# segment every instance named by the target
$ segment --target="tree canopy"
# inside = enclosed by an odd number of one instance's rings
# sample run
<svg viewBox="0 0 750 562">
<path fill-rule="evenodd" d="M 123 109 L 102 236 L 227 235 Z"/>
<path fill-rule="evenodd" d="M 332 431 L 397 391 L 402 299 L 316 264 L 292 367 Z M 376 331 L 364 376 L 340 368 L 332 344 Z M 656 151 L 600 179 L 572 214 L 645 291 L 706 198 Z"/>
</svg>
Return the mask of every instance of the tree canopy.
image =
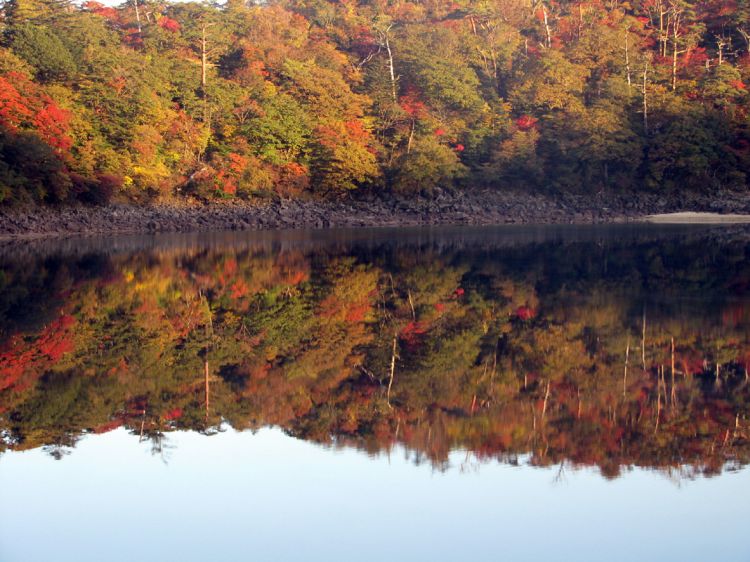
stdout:
<svg viewBox="0 0 750 562">
<path fill-rule="evenodd" d="M 383 2 L 278 0 L 268 2 L 186 3 L 134 0 L 112 8 L 91 0 L 78 7 L 59 0 L 9 0 L 4 3 L 0 67 L 1 202 L 105 201 L 112 196 L 137 200 L 186 194 L 202 197 L 302 196 L 334 196 L 354 190 L 428 192 L 436 187 L 519 189 L 597 193 L 603 190 L 694 190 L 747 189 L 750 148 L 747 83 L 750 78 L 750 26 L 747 5 L 719 0 L 652 0 L 618 4 L 592 0 Z M 26 163 L 45 152 L 37 171 Z"/>
</svg>

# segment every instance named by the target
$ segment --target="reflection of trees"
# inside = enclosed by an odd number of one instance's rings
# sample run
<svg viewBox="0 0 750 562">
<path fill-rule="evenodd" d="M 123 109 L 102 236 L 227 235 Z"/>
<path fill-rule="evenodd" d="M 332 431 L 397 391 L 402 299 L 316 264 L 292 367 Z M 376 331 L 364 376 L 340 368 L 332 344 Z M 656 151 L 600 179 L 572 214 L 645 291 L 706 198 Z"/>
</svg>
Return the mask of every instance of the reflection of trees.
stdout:
<svg viewBox="0 0 750 562">
<path fill-rule="evenodd" d="M 444 467 L 452 450 L 466 450 L 465 468 L 488 459 L 548 466 L 598 465 L 606 476 L 617 476 L 623 466 L 638 465 L 709 474 L 750 460 L 747 423 L 750 305 L 732 293 L 750 274 L 744 242 L 729 240 L 710 247 L 708 259 L 694 249 L 706 244 L 643 243 L 639 246 L 553 243 L 471 251 L 384 248 L 372 257 L 360 251 L 193 251 L 143 254 L 8 267 L 3 323 L 8 334 L 0 350 L 0 409 L 4 446 L 14 450 L 45 445 L 57 451 L 73 445 L 83 431 L 104 432 L 123 425 L 149 444 L 154 454 L 168 458 L 168 432 L 184 428 L 215 435 L 225 423 L 242 430 L 275 424 L 297 437 L 325 443 L 335 442 L 377 453 L 403 443 L 414 461 Z M 36 325 L 17 322 L 14 314 L 31 298 L 43 303 Z M 14 283 L 27 283 L 34 266 L 39 268 L 33 291 L 16 289 Z"/>
<path fill-rule="evenodd" d="M 61 445 L 55 444 L 50 445 L 45 445 L 42 449 L 45 453 L 49 455 L 56 460 L 61 460 L 65 456 L 69 455 L 72 451 L 72 450 Z"/>
<path fill-rule="evenodd" d="M 175 447 L 169 443 L 169 439 L 164 432 L 154 430 L 147 432 L 141 436 L 140 440 L 149 444 L 151 455 L 159 457 L 164 464 L 168 464 L 171 450 Z"/>
</svg>

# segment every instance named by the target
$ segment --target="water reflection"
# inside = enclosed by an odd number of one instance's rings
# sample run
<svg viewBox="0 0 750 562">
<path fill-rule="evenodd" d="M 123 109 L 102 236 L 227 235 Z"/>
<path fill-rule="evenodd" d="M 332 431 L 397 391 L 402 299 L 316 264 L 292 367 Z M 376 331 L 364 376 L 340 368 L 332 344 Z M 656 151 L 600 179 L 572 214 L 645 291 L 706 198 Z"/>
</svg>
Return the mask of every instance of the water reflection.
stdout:
<svg viewBox="0 0 750 562">
<path fill-rule="evenodd" d="M 491 460 L 545 466 L 595 467 L 610 479 L 629 466 L 657 468 L 684 478 L 736 469 L 750 461 L 748 367 L 750 363 L 750 240 L 746 229 L 671 229 L 641 227 L 593 229 L 496 229 L 202 237 L 122 238 L 112 241 L 90 240 L 53 248 L 42 245 L 1 248 L 0 261 L 0 447 L 7 452 L 43 448 L 57 459 L 71 452 L 83 435 L 123 428 L 168 462 L 171 432 L 184 429 L 208 434 L 275 426 L 303 440 L 382 453 L 404 446 L 413 461 L 445 469 L 458 450 L 466 456 L 465 467 Z"/>
</svg>

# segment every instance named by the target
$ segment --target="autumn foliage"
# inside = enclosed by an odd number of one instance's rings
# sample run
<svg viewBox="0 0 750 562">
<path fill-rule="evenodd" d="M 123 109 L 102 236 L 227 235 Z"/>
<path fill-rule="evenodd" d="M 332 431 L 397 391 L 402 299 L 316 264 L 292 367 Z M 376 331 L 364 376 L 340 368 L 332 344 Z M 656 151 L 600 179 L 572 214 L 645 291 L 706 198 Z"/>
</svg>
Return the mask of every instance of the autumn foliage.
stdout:
<svg viewBox="0 0 750 562">
<path fill-rule="evenodd" d="M 730 463 L 750 463 L 749 399 L 746 370 L 750 364 L 749 310 L 742 296 L 726 297 L 747 284 L 746 241 L 698 237 L 683 243 L 645 241 L 512 244 L 457 244 L 317 246 L 246 241 L 225 248 L 173 247 L 129 255 L 97 253 L 63 259 L 3 259 L 4 283 L 0 347 L 0 430 L 14 449 L 37 447 L 63 432 L 71 443 L 87 431 L 103 432 L 122 427 L 146 438 L 179 428 L 213 432 L 218 424 L 230 424 L 238 430 L 276 424 L 300 439 L 360 447 L 374 453 L 400 444 L 442 467 L 454 449 L 466 451 L 480 461 L 525 457 L 533 465 L 569 464 L 598 467 L 608 478 L 633 465 L 714 475 Z M 645 354 L 639 354 L 646 308 Z"/>
<path fill-rule="evenodd" d="M 440 187 L 546 190 L 594 195 L 604 190 L 711 191 L 748 188 L 749 135 L 747 130 L 750 20 L 745 5 L 728 2 L 538 2 L 530 9 L 515 2 L 403 2 L 392 5 L 324 1 L 314 4 L 295 0 L 283 3 L 209 5 L 162 3 L 137 10 L 130 4 L 114 7 L 91 1 L 69 9 L 55 3 L 8 3 L 3 8 L 5 39 L 0 49 L 0 200 L 4 203 L 78 201 L 105 203 L 112 197 L 141 201 L 162 197 L 185 196 L 202 198 L 333 197 L 362 190 L 430 194 Z"/>
</svg>

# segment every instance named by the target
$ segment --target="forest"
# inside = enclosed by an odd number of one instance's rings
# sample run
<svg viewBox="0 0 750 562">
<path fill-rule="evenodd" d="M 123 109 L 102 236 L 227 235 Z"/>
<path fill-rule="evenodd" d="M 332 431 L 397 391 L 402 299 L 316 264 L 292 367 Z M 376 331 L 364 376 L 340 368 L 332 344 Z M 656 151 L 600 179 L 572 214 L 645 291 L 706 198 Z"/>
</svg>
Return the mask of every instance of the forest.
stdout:
<svg viewBox="0 0 750 562">
<path fill-rule="evenodd" d="M 478 461 L 595 466 L 609 479 L 636 465 L 690 476 L 715 474 L 750 463 L 750 306 L 745 294 L 750 280 L 750 258 L 746 242 L 713 242 L 700 237 L 688 242 L 530 243 L 504 247 L 467 245 L 375 246 L 268 247 L 251 241 L 234 248 L 165 248 L 129 254 L 90 251 L 73 258 L 0 258 L 0 452 L 43 447 L 58 459 L 69 453 L 83 436 L 124 428 L 159 454 L 171 431 L 190 430 L 212 435 L 230 426 L 239 431 L 275 426 L 298 438 L 328 445 L 357 447 L 375 455 L 402 446 L 418 461 L 446 469 L 450 451 L 460 450 Z"/>
<path fill-rule="evenodd" d="M 68 0 L 8 0 L 3 3 L 0 55 L 0 204 L 142 202 L 177 199 L 342 197 L 366 192 L 426 195 L 437 189 L 487 189 L 589 194 L 612 191 L 713 192 L 747 189 L 750 154 L 747 83 L 750 78 L 750 5 L 747 0 L 391 0 L 271 0 L 267 2 L 184 3 L 132 0 L 112 8 L 91 0 L 77 6 Z"/>
</svg>

